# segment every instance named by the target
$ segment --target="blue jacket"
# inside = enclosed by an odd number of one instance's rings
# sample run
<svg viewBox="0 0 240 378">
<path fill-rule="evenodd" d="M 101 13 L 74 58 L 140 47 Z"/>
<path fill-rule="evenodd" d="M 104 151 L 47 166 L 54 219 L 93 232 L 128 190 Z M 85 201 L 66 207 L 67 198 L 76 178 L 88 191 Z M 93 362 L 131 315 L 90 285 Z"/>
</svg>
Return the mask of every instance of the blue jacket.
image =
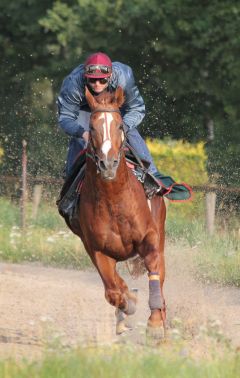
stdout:
<svg viewBox="0 0 240 378">
<path fill-rule="evenodd" d="M 76 68 L 64 79 L 58 99 L 59 121 L 60 126 L 68 135 L 79 138 L 87 128 L 86 124 L 81 124 L 81 116 L 79 117 L 80 110 L 90 112 L 90 110 L 87 104 L 84 92 L 85 86 L 86 84 L 84 76 L 84 65 L 82 64 Z M 132 69 L 127 65 L 117 62 L 113 62 L 113 67 L 112 76 L 110 82 L 110 87 L 115 90 L 119 85 L 124 89 L 125 101 L 121 109 L 124 123 L 127 128 L 131 129 L 137 127 L 143 119 L 145 115 L 145 107 L 144 102 L 135 83 Z"/>
</svg>

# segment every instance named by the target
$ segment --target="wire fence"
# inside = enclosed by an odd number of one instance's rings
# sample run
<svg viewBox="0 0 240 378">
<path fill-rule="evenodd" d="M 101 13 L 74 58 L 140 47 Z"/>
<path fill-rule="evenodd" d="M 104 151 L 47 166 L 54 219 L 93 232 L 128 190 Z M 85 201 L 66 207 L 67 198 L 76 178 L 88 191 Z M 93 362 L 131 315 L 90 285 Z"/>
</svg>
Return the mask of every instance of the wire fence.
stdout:
<svg viewBox="0 0 240 378">
<path fill-rule="evenodd" d="M 31 200 L 33 205 L 33 212 L 37 217 L 38 208 L 42 199 L 54 202 L 59 195 L 62 186 L 65 181 L 61 178 L 57 178 L 45 176 L 39 176 L 35 177 L 26 174 L 26 171 L 23 170 L 23 177 L 15 176 L 0 176 L 1 185 L 0 192 L 1 196 L 6 196 L 16 201 L 19 201 L 21 216 L 21 224 L 24 229 L 25 225 L 25 221 L 26 205 L 27 201 Z M 206 229 L 211 236 L 214 232 L 216 209 L 217 199 L 221 198 L 225 198 L 225 202 L 227 203 L 226 198 L 229 198 L 239 204 L 240 200 L 240 187 L 233 187 L 209 184 L 207 185 L 202 185 L 192 186 L 194 192 L 200 192 L 205 194 L 205 217 Z"/>
<path fill-rule="evenodd" d="M 20 200 L 21 222 L 22 227 L 25 228 L 25 221 L 26 205 L 28 197 L 32 197 L 34 210 L 36 214 L 42 197 L 46 199 L 54 197 L 58 197 L 63 183 L 64 182 L 63 178 L 50 177 L 46 176 L 32 176 L 27 174 L 27 143 L 24 139 L 22 142 L 22 176 L 0 176 L 0 180 L 1 184 L 0 189 L 0 195 L 6 195 L 11 198 Z M 202 185 L 192 186 L 193 191 L 205 193 L 206 223 L 206 227 L 209 234 L 213 234 L 214 231 L 216 203 L 217 196 L 231 197 L 236 196 L 234 201 L 239 203 L 240 193 L 240 187 L 233 187 L 209 184 L 207 185 Z"/>
<path fill-rule="evenodd" d="M 225 194 L 233 194 L 240 195 L 240 187 L 234 187 L 222 185 L 212 184 L 206 184 L 204 185 L 190 185 L 194 192 L 199 192 L 206 193 L 213 192 Z M 63 178 L 58 178 L 47 176 L 33 176 L 27 175 L 26 180 L 27 178 L 28 187 L 30 188 L 33 186 L 38 184 L 51 187 L 49 186 L 53 185 L 55 187 L 60 187 L 64 182 Z M 11 186 L 17 185 L 21 187 L 23 180 L 21 176 L 4 176 L 0 176 L 0 181 L 3 185 L 7 186 Z"/>
</svg>

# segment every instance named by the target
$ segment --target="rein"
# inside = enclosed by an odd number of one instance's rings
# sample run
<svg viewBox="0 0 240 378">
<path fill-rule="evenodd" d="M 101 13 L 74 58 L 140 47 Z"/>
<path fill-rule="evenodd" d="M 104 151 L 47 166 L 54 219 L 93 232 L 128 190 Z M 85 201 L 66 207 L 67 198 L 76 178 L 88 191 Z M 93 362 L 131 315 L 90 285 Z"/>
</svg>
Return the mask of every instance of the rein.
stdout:
<svg viewBox="0 0 240 378">
<path fill-rule="evenodd" d="M 90 154 L 88 151 L 86 154 L 86 156 L 92 159 L 97 167 L 97 171 L 99 174 L 100 170 L 99 165 L 100 161 L 99 157 L 96 152 L 92 139 L 91 132 L 90 133 L 89 143 L 91 150 Z M 91 112 L 91 116 L 98 112 L 104 113 L 105 112 L 111 113 L 113 112 L 117 113 L 121 115 L 121 113 L 119 109 L 111 109 L 113 110 L 105 109 L 96 109 Z M 124 139 L 120 148 L 118 158 L 118 160 L 119 162 L 122 155 L 122 153 L 125 147 L 126 139 L 126 135 L 122 124 L 122 127 L 124 135 Z"/>
</svg>

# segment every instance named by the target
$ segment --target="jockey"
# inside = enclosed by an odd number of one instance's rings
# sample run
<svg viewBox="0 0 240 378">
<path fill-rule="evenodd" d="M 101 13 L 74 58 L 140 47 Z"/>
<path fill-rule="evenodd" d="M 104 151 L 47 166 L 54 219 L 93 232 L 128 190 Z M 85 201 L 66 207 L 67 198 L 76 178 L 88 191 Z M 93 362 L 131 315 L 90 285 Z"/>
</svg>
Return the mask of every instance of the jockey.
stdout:
<svg viewBox="0 0 240 378">
<path fill-rule="evenodd" d="M 145 107 L 143 99 L 135 82 L 132 70 L 129 66 L 119 62 L 111 62 L 110 58 L 105 54 L 100 51 L 89 56 L 84 64 L 81 64 L 77 67 L 64 79 L 58 99 L 59 121 L 60 127 L 71 137 L 69 147 L 67 159 L 66 171 L 67 177 L 71 172 L 71 168 L 80 151 L 86 148 L 89 136 L 89 130 L 90 110 L 85 97 L 85 87 L 86 85 L 93 95 L 97 95 L 104 91 L 114 91 L 119 85 L 124 90 L 125 101 L 121 109 L 123 121 L 128 143 L 133 147 L 140 157 L 150 162 L 149 171 L 158 179 L 165 177 L 166 181 L 166 187 L 169 187 L 175 182 L 169 177 L 164 176 L 158 172 L 145 142 L 139 133 L 137 128 L 142 121 L 145 115 Z"/>
</svg>

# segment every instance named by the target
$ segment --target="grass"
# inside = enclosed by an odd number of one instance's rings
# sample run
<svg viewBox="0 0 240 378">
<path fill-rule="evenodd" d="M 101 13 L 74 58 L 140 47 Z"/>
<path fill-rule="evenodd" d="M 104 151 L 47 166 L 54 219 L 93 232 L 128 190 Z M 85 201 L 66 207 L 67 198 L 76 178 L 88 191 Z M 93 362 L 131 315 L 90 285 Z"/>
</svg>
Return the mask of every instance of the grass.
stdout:
<svg viewBox="0 0 240 378">
<path fill-rule="evenodd" d="M 199 214 L 197 218 L 194 213 L 186 219 L 184 212 L 180 210 L 182 205 L 178 206 L 174 205 L 169 208 L 166 225 L 167 239 L 175 243 L 186 245 L 194 250 L 193 261 L 196 267 L 197 275 L 204 280 L 215 282 L 222 284 L 228 284 L 240 287 L 240 249 L 239 226 L 238 219 L 232 219 L 231 227 L 226 230 L 222 230 L 220 225 L 216 225 L 216 232 L 212 237 L 206 233 L 204 222 L 204 217 Z"/>
<path fill-rule="evenodd" d="M 48 265 L 68 267 L 75 267 L 81 269 L 85 268 L 91 265 L 90 260 L 79 238 L 72 233 L 66 226 L 64 221 L 60 216 L 54 207 L 50 207 L 45 204 L 41 207 L 38 216 L 35 220 L 31 219 L 31 207 L 28 208 L 27 225 L 26 229 L 21 230 L 19 226 L 19 209 L 9 201 L 1 198 L 0 203 L 0 259 L 14 263 L 39 261 L 44 264 Z"/>
<path fill-rule="evenodd" d="M 209 351 L 211 358 L 198 360 L 195 360 L 188 356 L 180 350 L 174 349 L 166 352 L 164 348 L 157 348 L 153 349 L 130 345 L 120 346 L 114 345 L 110 348 L 83 348 L 73 351 L 62 353 L 55 353 L 49 354 L 40 362 L 26 362 L 17 363 L 11 360 L 0 363 L 0 377 L 5 378 L 71 378 L 75 377 L 79 378 L 84 377 L 113 378 L 152 378 L 160 376 L 166 378 L 193 378 L 191 377 L 202 378 L 206 377 L 213 378 L 233 378 L 237 377 L 240 370 L 240 361 L 239 354 L 227 350 L 223 356 L 215 355 Z"/>
<path fill-rule="evenodd" d="M 240 287 L 240 246 L 239 240 L 235 239 L 231 234 L 223 237 L 218 237 L 214 236 L 210 238 L 205 238 L 202 242 L 198 247 L 199 250 L 197 254 L 195 254 L 195 262 L 198 268 L 199 276 L 210 281 L 215 282 L 222 284 L 227 284 L 234 285 Z"/>
</svg>

